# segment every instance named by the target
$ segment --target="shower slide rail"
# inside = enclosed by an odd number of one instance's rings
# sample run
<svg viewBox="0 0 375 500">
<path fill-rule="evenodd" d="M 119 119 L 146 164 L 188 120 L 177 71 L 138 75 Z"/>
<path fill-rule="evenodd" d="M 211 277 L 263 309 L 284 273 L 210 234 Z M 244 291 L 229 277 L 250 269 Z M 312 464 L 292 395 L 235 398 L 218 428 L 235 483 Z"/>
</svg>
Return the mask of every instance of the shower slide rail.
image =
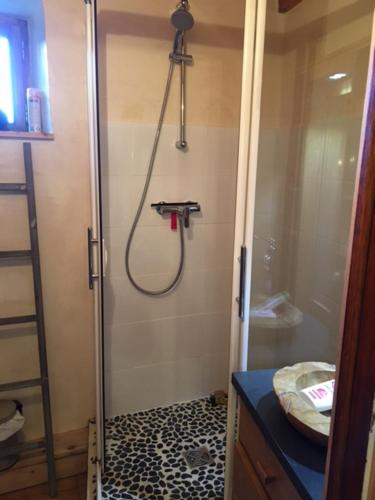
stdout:
<svg viewBox="0 0 375 500">
<path fill-rule="evenodd" d="M 29 224 L 29 232 L 31 248 L 27 250 L 0 251 L 0 261 L 8 261 L 11 265 L 19 263 L 23 264 L 25 259 L 29 260 L 33 271 L 33 283 L 35 306 L 35 314 L 6 317 L 0 318 L 0 326 L 36 323 L 36 331 L 38 342 L 38 347 L 40 371 L 40 377 L 31 379 L 0 384 L 0 393 L 12 391 L 39 386 L 41 388 L 45 435 L 41 440 L 23 443 L 2 448 L 0 452 L 0 458 L 42 448 L 46 449 L 48 478 L 48 492 L 50 497 L 55 498 L 57 494 L 57 487 L 54 457 L 54 449 L 50 398 L 46 344 L 42 289 L 37 222 L 33 174 L 31 143 L 23 143 L 23 149 L 25 176 L 26 183 L 0 183 L 0 195 L 26 195 Z"/>
</svg>

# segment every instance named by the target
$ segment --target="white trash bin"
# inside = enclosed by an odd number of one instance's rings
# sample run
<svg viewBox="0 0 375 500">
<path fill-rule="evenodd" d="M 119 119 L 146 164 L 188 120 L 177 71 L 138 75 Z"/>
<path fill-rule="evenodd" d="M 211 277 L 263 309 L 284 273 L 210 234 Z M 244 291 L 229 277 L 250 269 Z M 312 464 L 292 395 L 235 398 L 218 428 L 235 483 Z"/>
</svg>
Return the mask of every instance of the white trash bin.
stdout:
<svg viewBox="0 0 375 500">
<path fill-rule="evenodd" d="M 25 420 L 21 412 L 23 407 L 20 403 L 10 400 L 0 400 L 0 452 L 12 446 L 14 446 L 19 443 L 18 432 L 23 428 Z M 18 455 L 10 455 L 12 456 L 0 457 L 0 472 L 10 468 L 18 461 Z"/>
</svg>

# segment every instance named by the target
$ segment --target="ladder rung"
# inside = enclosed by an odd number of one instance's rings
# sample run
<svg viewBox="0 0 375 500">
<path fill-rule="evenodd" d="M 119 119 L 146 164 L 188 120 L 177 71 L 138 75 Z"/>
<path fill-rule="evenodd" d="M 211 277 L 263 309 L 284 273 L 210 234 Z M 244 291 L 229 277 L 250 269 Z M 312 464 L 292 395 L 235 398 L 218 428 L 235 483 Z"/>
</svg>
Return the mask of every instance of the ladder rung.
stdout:
<svg viewBox="0 0 375 500">
<path fill-rule="evenodd" d="M 33 379 L 21 381 L 14 382 L 6 384 L 0 384 L 0 392 L 5 392 L 15 390 L 32 387 L 39 386 L 43 383 L 42 382 L 40 378 L 36 379 Z"/>
<path fill-rule="evenodd" d="M 27 194 L 27 185 L 24 183 L 0 183 L 0 194 Z"/>
<path fill-rule="evenodd" d="M 22 251 L 2 253 L 3 258 L 7 259 L 30 256 L 32 260 L 35 307 L 34 315 L 0 318 L 0 325 L 9 325 L 36 322 L 36 331 L 38 338 L 39 364 L 40 374 L 39 379 L 25 380 L 0 385 L 0 393 L 38 386 L 42 393 L 42 399 L 45 433 L 43 441 L 12 446 L 0 450 L 0 456 L 7 456 L 38 448 L 45 447 L 47 463 L 48 479 L 48 489 L 49 497 L 53 498 L 57 497 L 56 473 L 54 459 L 54 449 L 50 402 L 45 333 L 43 306 L 43 298 L 41 278 L 36 205 L 35 200 L 31 143 L 23 143 L 23 151 L 25 178 L 24 183 L 0 183 L 0 195 L 24 195 L 27 203 L 28 223 L 31 254 L 26 254 Z"/>
<path fill-rule="evenodd" d="M 0 251 L 0 259 L 19 259 L 28 258 L 32 256 L 31 250 L 17 250 L 15 251 Z"/>
<path fill-rule="evenodd" d="M 45 439 L 36 441 L 17 444 L 15 445 L 3 448 L 0 448 L 0 458 L 1 458 L 13 455 L 17 455 L 23 452 L 31 451 L 42 448 L 46 448 L 46 443 Z"/>
<path fill-rule="evenodd" d="M 35 322 L 37 318 L 36 319 L 36 315 L 24 315 L 26 316 L 22 316 L 8 317 L 0 318 L 0 326 L 18 324 L 28 323 Z"/>
</svg>

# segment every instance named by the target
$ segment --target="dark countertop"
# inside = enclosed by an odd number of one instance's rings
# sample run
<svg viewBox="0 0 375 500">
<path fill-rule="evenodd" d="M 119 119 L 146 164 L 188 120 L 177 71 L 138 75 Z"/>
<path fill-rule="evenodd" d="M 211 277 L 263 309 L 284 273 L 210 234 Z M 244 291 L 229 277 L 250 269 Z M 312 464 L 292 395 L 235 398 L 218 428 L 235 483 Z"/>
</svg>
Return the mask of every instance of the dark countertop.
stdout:
<svg viewBox="0 0 375 500">
<path fill-rule="evenodd" d="M 280 409 L 278 401 L 273 389 L 272 381 L 275 369 L 233 373 L 232 382 L 269 445 L 279 460 L 293 484 L 303 499 L 321 500 L 323 496 L 324 473 L 326 454 L 326 449 L 311 442 L 293 428 Z"/>
</svg>

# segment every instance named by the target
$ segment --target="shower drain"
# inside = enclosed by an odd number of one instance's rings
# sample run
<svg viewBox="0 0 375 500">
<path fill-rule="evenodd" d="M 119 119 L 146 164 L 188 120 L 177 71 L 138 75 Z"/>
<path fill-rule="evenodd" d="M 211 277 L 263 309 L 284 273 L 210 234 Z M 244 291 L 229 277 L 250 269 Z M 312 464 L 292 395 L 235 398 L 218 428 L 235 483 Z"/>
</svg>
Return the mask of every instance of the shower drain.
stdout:
<svg viewBox="0 0 375 500">
<path fill-rule="evenodd" d="M 193 468 L 213 464 L 214 460 L 205 446 L 185 451 L 182 454 L 187 463 L 190 468 Z"/>
</svg>

